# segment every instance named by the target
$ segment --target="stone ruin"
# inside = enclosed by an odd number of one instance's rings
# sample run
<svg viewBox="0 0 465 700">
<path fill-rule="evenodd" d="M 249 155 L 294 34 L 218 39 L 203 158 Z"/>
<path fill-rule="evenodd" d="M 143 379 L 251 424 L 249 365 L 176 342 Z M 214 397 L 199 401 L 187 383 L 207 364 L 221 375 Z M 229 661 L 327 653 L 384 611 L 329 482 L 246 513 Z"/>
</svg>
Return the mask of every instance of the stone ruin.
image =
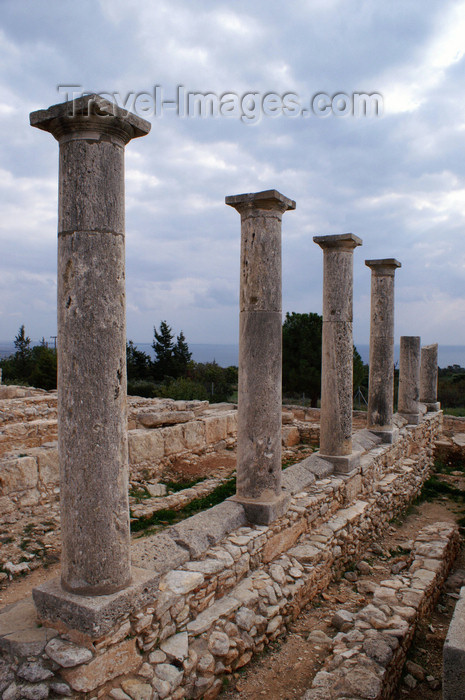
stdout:
<svg viewBox="0 0 465 700">
<path fill-rule="evenodd" d="M 370 375 L 368 413 L 352 417 L 352 322 L 353 252 L 363 241 L 352 233 L 314 238 L 324 253 L 322 411 L 293 407 L 283 413 L 281 397 L 281 228 L 283 212 L 295 209 L 296 203 L 274 190 L 225 198 L 241 214 L 240 350 L 238 408 L 201 402 L 175 402 L 126 398 L 124 248 L 124 149 L 131 139 L 148 134 L 150 124 L 94 95 L 31 114 L 31 125 L 53 134 L 60 146 L 58 249 L 58 394 L 39 392 L 14 398 L 15 390 L 8 388 L 2 401 L 0 499 L 4 524 L 45 507 L 58 518 L 57 494 L 60 498 L 61 576 L 35 587 L 31 596 L 0 611 L 0 691 L 4 700 L 68 697 L 145 700 L 218 697 L 224 676 L 240 668 L 285 630 L 288 623 L 410 502 L 431 472 L 434 445 L 441 434 L 443 417 L 437 399 L 437 345 L 420 349 L 420 337 L 401 337 L 398 414 L 393 412 L 394 274 L 400 264 L 396 259 L 367 260 L 371 273 Z M 411 566 L 393 585 L 380 585 L 353 631 L 359 643 L 356 649 L 344 633 L 305 698 L 336 698 L 342 679 L 351 693 L 363 693 L 356 661 L 362 663 L 371 694 L 351 697 L 391 698 L 418 619 L 435 601 L 458 548 L 457 528 L 441 522 L 418 534 Z M 155 534 L 130 541 L 129 480 L 138 484 L 145 469 L 156 498 L 162 474 L 181 456 L 198 458 L 210 451 L 237 449 L 237 495 Z M 282 450 L 303 441 L 321 448 L 282 471 Z M 334 655 L 346 653 L 342 665 L 334 666 Z"/>
</svg>

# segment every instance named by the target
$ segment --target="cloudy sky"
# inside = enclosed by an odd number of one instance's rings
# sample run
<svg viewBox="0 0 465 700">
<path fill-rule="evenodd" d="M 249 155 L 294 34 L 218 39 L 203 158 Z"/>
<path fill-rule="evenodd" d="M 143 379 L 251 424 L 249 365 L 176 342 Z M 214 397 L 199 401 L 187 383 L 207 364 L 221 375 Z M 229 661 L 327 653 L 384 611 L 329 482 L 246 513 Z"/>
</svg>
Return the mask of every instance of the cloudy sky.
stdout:
<svg viewBox="0 0 465 700">
<path fill-rule="evenodd" d="M 363 260 L 395 256 L 403 263 L 396 275 L 396 335 L 421 335 L 424 343 L 465 344 L 465 57 L 465 3 L 461 0 L 389 0 L 292 0 L 286 3 L 275 0 L 161 0 L 146 2 L 130 0 L 0 0 L 0 340 L 12 340 L 22 322 L 33 339 L 56 334 L 57 144 L 51 135 L 29 127 L 28 113 L 64 100 L 62 85 L 76 85 L 75 91 L 116 94 L 129 105 L 138 93 L 149 93 L 135 107 L 153 123 L 150 135 L 130 143 L 126 150 L 127 336 L 137 342 L 151 342 L 154 324 L 165 318 L 176 333 L 182 329 L 190 343 L 237 343 L 240 222 L 238 213 L 224 204 L 224 196 L 275 188 L 297 202 L 297 209 L 283 216 L 283 311 L 321 312 L 322 250 L 311 241 L 314 235 L 355 232 L 364 242 L 354 253 L 354 334 L 357 343 L 368 343 L 370 272 Z M 188 92 L 243 95 L 253 93 L 259 105 L 266 94 L 295 95 L 303 107 L 311 107 L 314 95 L 376 93 L 382 96 L 383 108 L 381 116 L 341 115 L 342 101 L 324 116 L 318 112 L 326 98 L 303 116 L 283 112 L 254 119 L 239 114 L 212 118 L 182 117 L 170 108 L 155 116 L 150 101 L 158 84 L 163 100 L 174 100 L 178 85 Z"/>
</svg>

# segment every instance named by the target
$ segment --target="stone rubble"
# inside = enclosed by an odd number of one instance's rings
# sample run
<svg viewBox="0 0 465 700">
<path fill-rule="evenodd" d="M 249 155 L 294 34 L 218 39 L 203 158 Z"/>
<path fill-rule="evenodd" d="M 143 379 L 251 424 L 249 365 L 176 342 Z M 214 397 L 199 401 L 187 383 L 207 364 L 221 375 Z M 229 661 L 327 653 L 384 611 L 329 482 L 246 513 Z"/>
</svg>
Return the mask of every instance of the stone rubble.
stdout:
<svg viewBox="0 0 465 700">
<path fill-rule="evenodd" d="M 67 638 L 63 632 L 55 640 L 70 641 L 93 655 L 91 659 L 70 669 L 58 665 L 43 651 L 51 639 L 43 640 L 32 654 L 18 638 L 5 633 L 0 613 L 0 649 L 8 662 L 0 690 L 13 700 L 19 700 L 23 680 L 17 672 L 26 659 L 54 672 L 54 677 L 36 683 L 40 695 L 45 684 L 49 697 L 57 697 L 56 684 L 64 684 L 80 700 L 107 696 L 119 698 L 139 692 L 143 698 L 151 686 L 152 699 L 215 698 L 221 690 L 223 676 L 242 667 L 282 633 L 303 607 L 327 586 L 332 577 L 345 571 L 349 562 L 361 559 L 375 531 L 380 534 L 388 527 L 389 521 L 409 503 L 429 474 L 434 441 L 440 429 L 442 414 L 430 414 L 417 427 L 401 428 L 399 441 L 392 445 L 377 445 L 361 457 L 361 471 L 348 478 L 334 475 L 309 479 L 305 490 L 294 492 L 288 512 L 271 525 L 251 526 L 239 518 L 240 506 L 228 501 L 152 537 L 143 538 L 145 567 L 159 572 L 158 594 L 145 606 L 121 617 L 115 628 L 97 638 Z M 377 693 L 382 684 L 382 668 L 376 659 L 397 658 L 396 640 L 408 638 L 411 621 L 428 604 L 424 594 L 433 590 L 442 571 L 443 544 L 450 534 L 441 529 L 436 537 L 424 532 L 415 546 L 415 559 L 408 572 L 403 571 L 374 589 L 373 603 L 357 615 L 353 630 L 339 633 L 335 654 L 349 670 L 344 681 Z M 331 670 L 324 670 L 313 690 L 323 696 Z M 293 471 L 301 474 L 302 462 L 284 471 L 284 483 L 292 483 Z M 358 652 L 363 661 L 356 674 L 349 661 Z M 42 632 L 48 628 L 36 628 L 30 618 L 31 632 Z M 372 630 L 362 643 L 358 636 Z"/>
<path fill-rule="evenodd" d="M 332 641 L 332 652 L 326 659 L 322 668 L 315 676 L 311 687 L 304 695 L 302 700 L 331 700 L 343 697 L 359 698 L 375 700 L 390 700 L 394 695 L 414 633 L 417 621 L 433 608 L 460 546 L 460 539 L 457 526 L 449 522 L 439 522 L 427 526 L 420 531 L 414 545 L 411 564 L 407 570 L 385 581 L 375 588 L 372 602 L 350 617 L 342 610 L 335 614 L 332 622 L 338 632 Z M 410 689 L 426 678 L 426 672 L 417 664 L 407 660 L 404 682 Z M 347 620 L 347 624 L 341 625 L 340 620 Z"/>
</svg>

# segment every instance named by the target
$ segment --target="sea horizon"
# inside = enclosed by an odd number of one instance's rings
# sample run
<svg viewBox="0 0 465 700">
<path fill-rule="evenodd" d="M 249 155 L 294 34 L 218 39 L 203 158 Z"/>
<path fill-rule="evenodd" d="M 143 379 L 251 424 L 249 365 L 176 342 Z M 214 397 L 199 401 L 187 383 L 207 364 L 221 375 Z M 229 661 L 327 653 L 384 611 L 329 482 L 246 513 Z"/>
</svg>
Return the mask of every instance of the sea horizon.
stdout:
<svg viewBox="0 0 465 700">
<path fill-rule="evenodd" d="M 239 350 L 238 344 L 191 343 L 188 348 L 192 354 L 192 359 L 196 362 L 200 363 L 215 362 L 222 367 L 238 366 Z M 465 367 L 465 345 L 438 345 L 438 364 L 440 368 L 444 368 L 455 365 Z M 15 352 L 14 342 L 10 341 L 0 341 L 0 359 L 7 357 Z M 355 344 L 358 351 L 364 363 L 369 364 L 369 344 Z M 154 352 L 151 343 L 133 342 L 140 351 L 147 353 L 153 360 Z M 398 365 L 399 359 L 399 345 L 394 345 L 394 360 Z M 32 341 L 32 345 L 38 345 L 41 341 Z M 49 342 L 49 347 L 53 346 L 53 342 Z"/>
</svg>

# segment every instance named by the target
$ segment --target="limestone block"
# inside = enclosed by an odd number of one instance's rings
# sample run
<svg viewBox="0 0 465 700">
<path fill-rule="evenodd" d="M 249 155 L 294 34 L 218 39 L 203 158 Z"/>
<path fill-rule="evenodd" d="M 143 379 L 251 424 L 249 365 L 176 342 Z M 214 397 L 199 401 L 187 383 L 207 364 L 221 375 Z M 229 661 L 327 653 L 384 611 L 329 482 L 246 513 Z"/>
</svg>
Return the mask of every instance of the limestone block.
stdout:
<svg viewBox="0 0 465 700">
<path fill-rule="evenodd" d="M 222 416 L 206 417 L 205 422 L 206 444 L 214 444 L 226 438 L 228 433 L 227 429 L 228 423 L 228 418 L 224 415 L 220 415 Z"/>
<path fill-rule="evenodd" d="M 37 459 L 39 475 L 39 479 L 43 486 L 57 486 L 59 483 L 59 466 L 58 449 L 43 449 L 37 452 Z"/>
<path fill-rule="evenodd" d="M 180 425 L 177 425 L 163 428 L 159 431 L 162 435 L 164 443 L 164 451 L 166 456 L 183 452 L 186 448 L 184 437 L 184 426 Z"/>
<path fill-rule="evenodd" d="M 62 675 L 73 689 L 79 692 L 90 692 L 104 683 L 109 681 L 118 676 L 124 674 L 135 673 L 143 661 L 137 650 L 136 645 L 136 639 L 131 639 L 125 641 L 120 644 L 110 647 L 108 651 L 95 658 L 89 663 L 73 669 L 66 669 L 62 670 Z"/>
<path fill-rule="evenodd" d="M 298 428 L 294 426 L 284 425 L 282 428 L 282 442 L 283 446 L 288 447 L 294 446 L 300 443 L 300 434 Z"/>
<path fill-rule="evenodd" d="M 226 417 L 227 419 L 227 431 L 228 435 L 236 436 L 237 432 L 237 411 L 233 411 L 235 412 L 228 413 Z"/>
<path fill-rule="evenodd" d="M 142 429 L 127 432 L 128 433 L 129 463 L 133 465 L 148 461 L 154 461 L 164 456 L 164 440 L 160 430 L 152 431 Z"/>
<path fill-rule="evenodd" d="M 302 533 L 305 531 L 307 526 L 305 518 L 300 518 L 290 527 L 275 535 L 267 541 L 263 549 L 262 558 L 264 564 L 269 562 L 293 546 Z"/>
<path fill-rule="evenodd" d="M 38 473 L 37 460 L 33 457 L 27 456 L 14 459 L 3 460 L 0 464 L 0 495 L 5 496 L 11 493 L 31 489 L 37 487 Z"/>
<path fill-rule="evenodd" d="M 173 425 L 181 423 L 185 423 L 194 419 L 195 415 L 193 411 L 161 411 L 157 412 L 149 412 L 139 413 L 137 416 L 137 422 L 144 427 L 153 429 L 165 425 Z"/>
<path fill-rule="evenodd" d="M 194 450 L 205 445 L 205 425 L 203 421 L 191 421 L 182 425 L 184 441 L 186 449 Z"/>
</svg>

